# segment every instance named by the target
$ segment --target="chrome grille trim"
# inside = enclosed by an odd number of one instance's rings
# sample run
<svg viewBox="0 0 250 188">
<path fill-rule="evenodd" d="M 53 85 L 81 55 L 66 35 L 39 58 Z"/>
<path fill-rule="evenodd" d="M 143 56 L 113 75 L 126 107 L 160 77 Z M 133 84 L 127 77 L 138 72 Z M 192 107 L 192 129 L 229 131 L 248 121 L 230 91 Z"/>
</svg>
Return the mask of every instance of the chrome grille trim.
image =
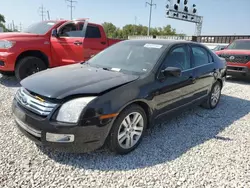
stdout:
<svg viewBox="0 0 250 188">
<path fill-rule="evenodd" d="M 245 64 L 249 62 L 250 60 L 250 56 L 248 55 L 243 55 L 227 54 L 220 54 L 219 57 L 226 58 L 224 59 L 228 62 L 237 63 L 241 63 Z M 230 57 L 235 57 L 232 59 L 230 59 Z"/>
<path fill-rule="evenodd" d="M 54 109 L 57 104 L 46 101 L 43 102 L 35 98 L 35 96 L 31 95 L 28 91 L 23 88 L 20 88 L 17 92 L 15 96 L 15 98 L 20 105 L 29 110 L 37 114 L 42 116 L 46 116 L 50 114 L 53 109 Z"/>
</svg>

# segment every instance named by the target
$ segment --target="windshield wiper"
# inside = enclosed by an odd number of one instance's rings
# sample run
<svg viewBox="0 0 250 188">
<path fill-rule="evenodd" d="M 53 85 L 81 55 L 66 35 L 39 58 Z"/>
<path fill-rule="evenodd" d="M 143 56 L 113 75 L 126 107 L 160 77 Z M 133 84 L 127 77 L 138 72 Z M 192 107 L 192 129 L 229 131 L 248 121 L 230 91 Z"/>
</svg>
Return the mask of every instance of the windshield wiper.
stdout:
<svg viewBox="0 0 250 188">
<path fill-rule="evenodd" d="M 81 64 L 88 64 L 88 61 L 83 61 L 81 62 L 79 63 Z"/>
<path fill-rule="evenodd" d="M 111 71 L 111 69 L 104 67 L 105 68 L 101 68 L 104 70 Z"/>
<path fill-rule="evenodd" d="M 120 72 L 121 69 L 119 68 L 107 68 L 105 67 L 101 69 L 114 72 Z"/>
</svg>

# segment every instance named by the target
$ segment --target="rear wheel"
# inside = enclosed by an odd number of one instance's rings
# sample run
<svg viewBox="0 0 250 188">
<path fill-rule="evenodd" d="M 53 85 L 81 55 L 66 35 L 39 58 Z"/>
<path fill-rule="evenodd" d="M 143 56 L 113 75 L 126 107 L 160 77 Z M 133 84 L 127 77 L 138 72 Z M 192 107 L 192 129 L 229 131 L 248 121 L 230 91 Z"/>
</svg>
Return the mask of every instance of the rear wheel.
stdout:
<svg viewBox="0 0 250 188">
<path fill-rule="evenodd" d="M 43 70 L 47 69 L 47 67 L 45 63 L 41 59 L 36 57 L 29 56 L 27 57 L 22 58 L 24 59 L 19 60 L 15 69 L 15 75 L 19 81 L 20 81 L 29 76 Z"/>
<path fill-rule="evenodd" d="M 147 124 L 147 120 L 146 115 L 144 111 L 140 106 L 136 105 L 131 105 L 120 113 L 113 125 L 112 129 L 111 130 L 108 142 L 109 142 L 109 146 L 110 150 L 116 153 L 121 154 L 126 154 L 134 150 L 140 143 L 146 129 Z"/>
<path fill-rule="evenodd" d="M 221 94 L 221 90 L 222 88 L 221 83 L 217 81 L 213 86 L 211 91 L 207 99 L 201 106 L 208 109 L 212 109 L 216 108 L 216 107 L 218 104 L 220 100 Z"/>
</svg>

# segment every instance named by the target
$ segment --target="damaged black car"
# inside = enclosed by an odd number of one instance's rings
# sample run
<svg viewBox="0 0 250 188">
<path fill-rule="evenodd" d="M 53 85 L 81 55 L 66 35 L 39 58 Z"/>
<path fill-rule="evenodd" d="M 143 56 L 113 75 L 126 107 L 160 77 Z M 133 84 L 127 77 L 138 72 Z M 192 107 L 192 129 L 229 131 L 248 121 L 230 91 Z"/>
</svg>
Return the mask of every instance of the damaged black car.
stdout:
<svg viewBox="0 0 250 188">
<path fill-rule="evenodd" d="M 116 44 L 99 53 L 86 62 L 42 71 L 24 79 L 21 83 L 22 87 L 16 93 L 12 106 L 14 117 L 18 127 L 23 133 L 37 144 L 42 145 L 62 151 L 73 152 L 85 152 L 92 151 L 107 145 L 110 150 L 119 154 L 126 154 L 135 149 L 140 143 L 147 128 L 151 127 L 156 119 L 177 114 L 188 107 L 199 105 L 212 110 L 218 105 L 226 74 L 226 62 L 206 47 L 200 44 L 186 41 L 156 40 L 128 40 Z"/>
</svg>

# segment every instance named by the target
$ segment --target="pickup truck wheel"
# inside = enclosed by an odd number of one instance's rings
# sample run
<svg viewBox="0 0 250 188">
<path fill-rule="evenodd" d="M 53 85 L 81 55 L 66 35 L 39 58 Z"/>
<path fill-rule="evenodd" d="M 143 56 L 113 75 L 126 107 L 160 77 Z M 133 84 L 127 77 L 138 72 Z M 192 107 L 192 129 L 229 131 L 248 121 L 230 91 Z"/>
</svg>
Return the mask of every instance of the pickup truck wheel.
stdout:
<svg viewBox="0 0 250 188">
<path fill-rule="evenodd" d="M 15 69 L 15 74 L 18 80 L 20 81 L 29 76 L 43 70 L 47 69 L 47 68 L 46 64 L 39 58 L 30 56 L 29 57 L 25 57 L 18 62 Z"/>
<path fill-rule="evenodd" d="M 145 132 L 147 124 L 147 120 L 146 115 L 144 111 L 140 106 L 136 105 L 131 105 L 122 111 L 117 118 L 114 123 L 111 130 L 110 135 L 108 138 L 108 145 L 110 150 L 118 154 L 126 154 L 130 152 L 136 148 L 140 143 Z"/>
<path fill-rule="evenodd" d="M 5 76 L 14 76 L 15 75 L 14 72 L 10 72 L 0 71 L 0 75 L 1 74 Z"/>
</svg>

